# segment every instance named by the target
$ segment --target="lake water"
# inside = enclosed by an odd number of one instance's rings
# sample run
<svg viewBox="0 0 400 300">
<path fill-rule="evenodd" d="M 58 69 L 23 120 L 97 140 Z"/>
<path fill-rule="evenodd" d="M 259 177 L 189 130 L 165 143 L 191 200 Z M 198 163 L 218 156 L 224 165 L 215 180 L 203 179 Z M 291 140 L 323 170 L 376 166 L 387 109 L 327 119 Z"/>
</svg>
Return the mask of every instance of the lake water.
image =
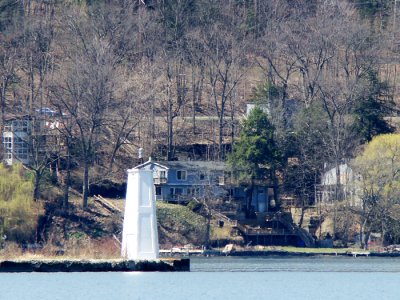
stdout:
<svg viewBox="0 0 400 300">
<path fill-rule="evenodd" d="M 84 299 L 109 300 L 180 299 L 225 299 L 229 300 L 262 299 L 376 299 L 400 299 L 400 258 L 330 257 L 290 258 L 264 258 L 213 257 L 209 258 L 191 258 L 191 273 L 146 273 L 142 272 L 122 273 L 6 273 L 0 274 L 0 300 L 40 299 L 45 300 L 68 299 L 77 300 Z"/>
</svg>

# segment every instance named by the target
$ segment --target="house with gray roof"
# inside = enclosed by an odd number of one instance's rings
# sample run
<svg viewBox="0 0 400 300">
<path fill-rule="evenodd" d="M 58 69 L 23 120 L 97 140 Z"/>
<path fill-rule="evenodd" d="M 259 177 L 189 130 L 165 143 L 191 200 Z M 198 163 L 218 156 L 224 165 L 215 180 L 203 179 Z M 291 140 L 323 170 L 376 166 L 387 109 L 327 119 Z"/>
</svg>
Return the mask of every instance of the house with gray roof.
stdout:
<svg viewBox="0 0 400 300">
<path fill-rule="evenodd" d="M 142 169 L 152 170 L 154 180 L 156 199 L 162 201 L 185 204 L 194 198 L 197 199 L 216 199 L 227 200 L 234 199 L 240 202 L 246 203 L 246 191 L 244 186 L 239 185 L 236 181 L 232 179 L 230 168 L 225 162 L 215 161 L 166 161 L 158 162 L 150 160 L 136 167 Z M 252 203 L 256 212 L 263 212 L 268 211 L 268 192 L 270 188 L 266 186 L 256 186 L 253 192 Z"/>
</svg>

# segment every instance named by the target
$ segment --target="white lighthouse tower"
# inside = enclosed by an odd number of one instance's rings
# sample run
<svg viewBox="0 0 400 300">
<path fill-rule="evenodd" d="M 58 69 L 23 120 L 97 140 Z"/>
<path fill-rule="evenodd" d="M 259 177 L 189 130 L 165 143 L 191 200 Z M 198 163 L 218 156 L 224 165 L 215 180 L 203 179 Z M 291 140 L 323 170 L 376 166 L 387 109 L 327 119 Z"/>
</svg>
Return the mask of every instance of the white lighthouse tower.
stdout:
<svg viewBox="0 0 400 300">
<path fill-rule="evenodd" d="M 122 246 L 121 253 L 122 257 L 132 260 L 154 260 L 159 258 L 159 250 L 155 201 L 153 178 L 153 174 L 152 170 L 134 169 L 128 170 L 127 189 L 123 227 Z"/>
</svg>

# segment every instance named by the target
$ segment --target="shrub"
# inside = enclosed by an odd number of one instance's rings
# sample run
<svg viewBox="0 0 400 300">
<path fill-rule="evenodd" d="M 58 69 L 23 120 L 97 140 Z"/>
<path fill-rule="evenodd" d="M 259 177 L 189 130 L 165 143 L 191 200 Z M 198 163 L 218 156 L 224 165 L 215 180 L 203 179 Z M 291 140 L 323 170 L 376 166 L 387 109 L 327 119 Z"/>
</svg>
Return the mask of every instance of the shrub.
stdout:
<svg viewBox="0 0 400 300">
<path fill-rule="evenodd" d="M 34 186 L 28 172 L 23 169 L 22 165 L 18 164 L 8 167 L 7 167 L 0 163 L 0 235 L 2 238 L 5 234 L 7 241 L 12 241 L 20 243 L 33 240 L 38 218 L 42 211 L 41 204 L 33 201 L 32 198 Z"/>
<path fill-rule="evenodd" d="M 157 217 L 159 233 L 159 242 L 163 245 L 175 245 L 179 244 L 183 245 L 191 243 L 191 244 L 200 245 L 204 244 L 207 240 L 207 220 L 200 215 L 193 212 L 185 206 L 174 204 L 168 204 L 160 202 L 157 202 Z"/>
<path fill-rule="evenodd" d="M 192 200 L 187 204 L 187 208 L 194 212 L 198 212 L 202 207 L 202 204 L 194 200 Z"/>
</svg>

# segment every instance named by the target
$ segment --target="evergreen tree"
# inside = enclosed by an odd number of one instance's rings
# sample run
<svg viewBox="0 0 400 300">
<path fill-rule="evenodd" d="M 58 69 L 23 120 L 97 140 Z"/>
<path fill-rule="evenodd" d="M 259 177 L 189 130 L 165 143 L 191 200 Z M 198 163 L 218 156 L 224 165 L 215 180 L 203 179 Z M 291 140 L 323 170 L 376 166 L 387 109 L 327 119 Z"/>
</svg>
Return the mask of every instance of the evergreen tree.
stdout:
<svg viewBox="0 0 400 300">
<path fill-rule="evenodd" d="M 305 206 L 313 203 L 315 194 L 315 184 L 320 182 L 320 174 L 323 170 L 325 163 L 329 162 L 332 155 L 331 148 L 327 142 L 329 129 L 328 124 L 328 118 L 321 105 L 315 104 L 301 111 L 295 121 L 293 135 L 291 135 L 291 149 L 290 154 L 291 162 L 286 165 L 284 172 L 283 189 L 289 194 L 293 195 Z"/>
<path fill-rule="evenodd" d="M 261 109 L 256 107 L 249 114 L 247 118 L 243 121 L 241 134 L 238 140 L 235 144 L 233 153 L 227 158 L 234 171 L 238 176 L 241 183 L 247 186 L 247 211 L 250 211 L 253 191 L 256 180 L 264 180 L 268 177 L 273 180 L 275 179 L 275 171 L 279 164 L 280 160 L 280 154 L 278 149 L 274 140 L 274 128 L 267 116 Z"/>
<path fill-rule="evenodd" d="M 392 0 L 352 0 L 352 1 L 359 10 L 362 16 L 371 18 L 374 17 L 379 14 L 385 14 L 387 18 L 387 13 L 392 5 Z"/>
<path fill-rule="evenodd" d="M 391 92 L 388 84 L 379 80 L 376 72 L 369 72 L 367 79 L 368 88 L 366 97 L 357 103 L 353 113 L 355 118 L 354 122 L 353 129 L 361 139 L 362 142 L 369 141 L 375 136 L 380 134 L 391 133 L 393 132 L 393 128 L 384 119 L 384 117 L 389 115 L 393 110 L 394 105 Z"/>
<path fill-rule="evenodd" d="M 0 32 L 2 32 L 9 26 L 15 23 L 17 23 L 18 19 L 23 15 L 23 7 L 22 2 L 18 1 L 8 0 L 0 0 Z"/>
</svg>

